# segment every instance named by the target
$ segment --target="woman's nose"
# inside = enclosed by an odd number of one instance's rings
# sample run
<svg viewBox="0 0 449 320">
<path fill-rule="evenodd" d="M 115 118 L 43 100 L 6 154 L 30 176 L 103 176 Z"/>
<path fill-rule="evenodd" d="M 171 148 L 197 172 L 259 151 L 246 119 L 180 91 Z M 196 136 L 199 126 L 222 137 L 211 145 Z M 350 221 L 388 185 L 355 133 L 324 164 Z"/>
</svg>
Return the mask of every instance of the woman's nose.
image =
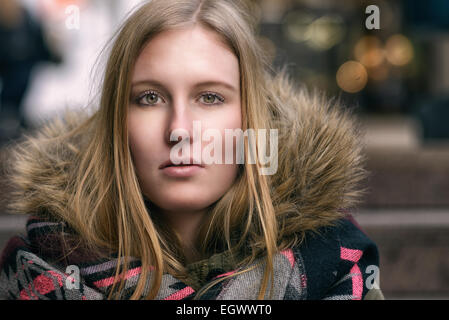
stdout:
<svg viewBox="0 0 449 320">
<path fill-rule="evenodd" d="M 193 120 L 191 112 L 189 109 L 187 100 L 179 100 L 173 102 L 172 106 L 169 109 L 166 129 L 166 140 L 168 144 L 175 144 L 188 136 L 191 142 L 193 124 Z"/>
</svg>

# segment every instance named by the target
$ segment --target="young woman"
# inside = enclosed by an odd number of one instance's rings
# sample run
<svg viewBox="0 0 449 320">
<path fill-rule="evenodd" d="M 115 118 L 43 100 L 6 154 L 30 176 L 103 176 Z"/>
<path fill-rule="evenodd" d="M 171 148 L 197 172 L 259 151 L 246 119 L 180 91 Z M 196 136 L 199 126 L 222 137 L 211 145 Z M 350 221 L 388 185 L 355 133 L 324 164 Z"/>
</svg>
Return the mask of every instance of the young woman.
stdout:
<svg viewBox="0 0 449 320">
<path fill-rule="evenodd" d="M 295 86 L 283 72 L 274 73 L 257 39 L 251 9 L 241 0 L 154 0 L 143 5 L 127 19 L 115 38 L 106 67 L 100 105 L 93 115 L 69 114 L 61 121 L 53 121 L 35 137 L 29 137 L 15 149 L 10 175 L 15 187 L 10 207 L 29 215 L 26 238 L 13 237 L 3 252 L 0 277 L 0 297 L 7 299 L 361 299 L 382 296 L 375 281 L 378 271 L 377 246 L 359 230 L 346 212 L 356 203 L 360 193 L 357 185 L 364 176 L 359 136 L 349 113 Z M 275 133 L 269 143 L 244 136 L 244 163 L 237 162 L 238 140 L 233 138 L 231 148 L 216 142 L 230 131 L 256 132 L 258 138 L 268 131 Z M 251 149 L 259 156 L 269 144 L 276 165 L 270 174 L 263 174 L 261 158 L 251 161 Z M 230 151 L 233 161 L 223 161 Z"/>
</svg>

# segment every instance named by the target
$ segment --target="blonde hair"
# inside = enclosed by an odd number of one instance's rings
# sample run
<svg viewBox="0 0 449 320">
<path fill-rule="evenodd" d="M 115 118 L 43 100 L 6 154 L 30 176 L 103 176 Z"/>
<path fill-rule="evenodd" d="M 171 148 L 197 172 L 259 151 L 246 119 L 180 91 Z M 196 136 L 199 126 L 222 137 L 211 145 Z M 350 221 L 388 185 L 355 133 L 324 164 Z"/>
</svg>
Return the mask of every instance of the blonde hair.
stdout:
<svg viewBox="0 0 449 320">
<path fill-rule="evenodd" d="M 42 154 L 57 164 L 59 177 L 46 181 L 44 171 L 40 183 L 47 185 L 50 197 L 39 204 L 52 214 L 63 219 L 77 232 L 92 251 L 98 248 L 107 248 L 118 253 L 116 280 L 108 298 L 118 298 L 124 286 L 123 274 L 127 272 L 129 257 L 138 257 L 142 264 L 141 275 L 130 299 L 140 299 L 145 294 L 147 277 L 152 276 L 150 288 L 145 298 L 152 299 L 156 297 L 161 284 L 163 272 L 168 272 L 182 279 L 186 274 L 181 246 L 173 232 L 165 227 L 154 218 L 145 202 L 133 164 L 128 143 L 127 108 L 129 103 L 131 74 L 137 58 L 146 43 L 157 34 L 169 29 L 187 27 L 197 24 L 215 31 L 235 54 L 239 61 L 241 81 L 242 129 L 260 129 L 290 127 L 281 133 L 279 155 L 280 172 L 273 176 L 259 175 L 259 164 L 250 164 L 246 161 L 234 184 L 211 209 L 199 233 L 199 246 L 204 256 L 226 250 L 244 258 L 236 262 L 240 270 L 232 276 L 251 270 L 260 257 L 265 261 L 265 268 L 257 299 L 265 299 L 270 280 L 273 289 L 273 257 L 279 251 L 301 241 L 302 235 L 292 224 L 313 230 L 321 221 L 306 216 L 308 211 L 312 211 L 312 203 L 303 203 L 304 215 L 298 214 L 297 189 L 293 175 L 302 175 L 301 168 L 288 161 L 299 152 L 295 140 L 301 128 L 293 109 L 280 100 L 295 90 L 283 71 L 273 78 L 269 58 L 257 40 L 256 31 L 257 22 L 247 1 L 239 0 L 154 0 L 143 5 L 130 16 L 117 33 L 106 66 L 99 111 L 64 134 L 47 140 L 46 145 L 36 146 Z M 311 188 L 310 193 L 318 199 L 326 220 L 336 219 L 335 204 L 319 197 L 321 190 Z M 302 158 L 304 170 L 311 167 L 314 160 Z M 218 282 L 229 277 L 221 277 L 199 292 L 197 296 Z M 24 163 L 20 150 L 16 153 L 18 167 Z M 25 211 L 36 210 L 32 203 L 26 208 L 15 207 Z M 308 98 L 302 94 L 297 102 L 302 105 Z M 342 199 L 341 205 L 351 204 L 351 194 L 348 199 Z M 348 167 L 356 164 L 360 159 L 353 157 Z M 333 184 L 336 193 L 341 192 L 341 185 Z M 353 180 L 361 179 L 361 175 L 354 171 Z M 61 141 L 65 141 L 66 149 L 60 151 Z M 328 140 L 317 141 L 324 148 Z M 27 189 L 24 181 L 15 181 Z M 318 98 L 314 104 L 322 104 Z M 31 138 L 28 143 L 37 144 Z M 305 175 L 296 179 L 308 179 Z M 321 133 L 328 129 L 320 128 Z"/>
</svg>

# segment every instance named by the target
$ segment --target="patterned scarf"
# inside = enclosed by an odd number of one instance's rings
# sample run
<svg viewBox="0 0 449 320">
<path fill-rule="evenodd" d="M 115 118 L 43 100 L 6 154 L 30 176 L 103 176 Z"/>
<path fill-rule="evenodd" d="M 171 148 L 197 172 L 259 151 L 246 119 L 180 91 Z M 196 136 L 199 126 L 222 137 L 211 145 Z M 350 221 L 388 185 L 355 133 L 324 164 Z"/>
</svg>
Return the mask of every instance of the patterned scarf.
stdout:
<svg viewBox="0 0 449 320">
<path fill-rule="evenodd" d="M 0 263 L 0 299 L 51 300 L 91 300 L 106 299 L 114 283 L 117 261 L 116 257 L 100 259 L 86 253 L 85 249 L 76 246 L 76 238 L 71 236 L 72 232 L 64 222 L 55 222 L 31 215 L 26 224 L 26 236 L 16 236 L 10 239 L 3 251 Z M 267 289 L 266 298 L 278 300 L 325 299 L 363 299 L 372 288 L 377 286 L 371 279 L 378 266 L 378 253 L 376 245 L 360 230 L 353 219 L 349 217 L 341 220 L 336 226 L 323 228 L 318 234 L 309 234 L 301 245 L 278 253 L 274 257 L 274 285 L 270 296 Z M 236 274 L 211 287 L 200 299 L 211 299 L 224 300 L 228 299 L 251 300 L 256 299 L 266 263 L 261 259 L 255 263 L 255 269 L 239 274 L 234 270 L 228 271 L 215 268 L 210 268 L 206 277 L 206 285 L 215 279 Z M 198 291 L 170 274 L 165 273 L 156 299 L 170 300 L 193 299 Z M 141 273 L 141 264 L 139 259 L 131 258 L 128 262 L 128 271 L 120 276 L 125 279 L 124 289 L 120 292 L 120 299 L 129 299 L 134 291 Z M 143 295 L 149 292 L 149 279 Z"/>
</svg>

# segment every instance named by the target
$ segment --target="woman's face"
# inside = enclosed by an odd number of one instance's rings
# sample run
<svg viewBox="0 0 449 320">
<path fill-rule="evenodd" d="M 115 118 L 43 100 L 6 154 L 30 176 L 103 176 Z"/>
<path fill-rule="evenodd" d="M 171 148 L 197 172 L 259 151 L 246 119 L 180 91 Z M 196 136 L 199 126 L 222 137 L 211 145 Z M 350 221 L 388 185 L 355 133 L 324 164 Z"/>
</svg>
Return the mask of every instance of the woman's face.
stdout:
<svg viewBox="0 0 449 320">
<path fill-rule="evenodd" d="M 241 108 L 239 62 L 233 52 L 219 39 L 217 34 L 200 26 L 190 28 L 165 31 L 152 38 L 146 45 L 137 60 L 132 77 L 132 90 L 128 116 L 129 143 L 134 163 L 143 193 L 151 202 L 164 211 L 195 211 L 204 209 L 218 200 L 233 184 L 238 172 L 238 164 L 225 164 L 225 129 L 240 129 L 242 121 L 241 116 Z M 206 130 L 213 129 L 222 135 L 222 163 L 205 164 L 203 153 L 208 145 L 211 157 L 218 155 L 218 149 L 210 148 L 212 140 L 193 142 L 194 133 L 200 126 L 201 138 Z M 181 145 L 169 138 L 175 129 L 182 129 L 191 137 L 190 141 L 183 139 L 184 153 L 170 151 L 179 150 Z M 199 165 L 173 166 L 170 162 L 174 153 L 184 159 L 202 163 Z"/>
</svg>

